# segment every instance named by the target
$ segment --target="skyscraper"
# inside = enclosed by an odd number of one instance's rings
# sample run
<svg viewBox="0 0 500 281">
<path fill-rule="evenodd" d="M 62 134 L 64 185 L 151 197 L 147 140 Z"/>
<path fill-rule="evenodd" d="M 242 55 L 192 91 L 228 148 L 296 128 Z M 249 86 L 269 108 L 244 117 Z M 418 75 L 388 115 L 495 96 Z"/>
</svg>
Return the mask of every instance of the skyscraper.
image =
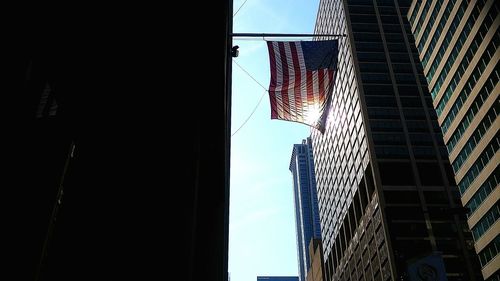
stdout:
<svg viewBox="0 0 500 281">
<path fill-rule="evenodd" d="M 499 18 L 500 1 L 491 0 L 478 0 L 474 1 L 456 0 L 447 1 L 435 0 L 414 0 L 409 10 L 408 16 L 425 75 L 444 138 L 464 206 L 470 209 L 468 216 L 468 223 L 475 241 L 474 245 L 481 264 L 483 277 L 500 280 L 500 224 L 498 223 L 500 215 L 500 191 L 498 187 L 500 179 L 499 156 L 498 151 L 500 144 L 499 136 L 500 122 L 497 117 L 500 111 L 499 87 L 500 69 L 499 63 L 500 53 L 498 47 L 500 43 Z"/>
<path fill-rule="evenodd" d="M 312 238 L 321 238 L 321 234 L 319 216 L 317 195 L 316 188 L 316 183 L 314 171 L 314 163 L 311 139 L 302 140 L 302 144 L 294 144 L 289 168 L 292 173 L 293 179 L 295 214 L 297 238 L 298 261 L 299 269 L 299 276 L 301 281 L 305 281 L 307 273 L 310 267 L 311 258 L 309 252 L 309 244 Z"/>
<path fill-rule="evenodd" d="M 406 15 L 411 4 L 411 0 L 321 0 L 315 32 L 319 34 L 347 34 L 339 40 L 338 70 L 325 134 L 313 130 L 312 136 L 322 234 L 326 280 L 408 280 L 425 261 L 434 268 L 428 272 L 449 280 L 482 280 L 472 241 L 472 236 L 467 224 L 435 112 Z"/>
</svg>

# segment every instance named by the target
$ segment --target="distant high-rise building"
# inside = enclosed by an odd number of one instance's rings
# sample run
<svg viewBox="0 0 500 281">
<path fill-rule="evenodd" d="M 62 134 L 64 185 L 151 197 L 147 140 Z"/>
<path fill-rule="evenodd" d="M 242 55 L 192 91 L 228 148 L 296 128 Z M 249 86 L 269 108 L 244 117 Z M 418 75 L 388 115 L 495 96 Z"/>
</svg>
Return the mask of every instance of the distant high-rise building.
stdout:
<svg viewBox="0 0 500 281">
<path fill-rule="evenodd" d="M 293 276 L 257 276 L 257 281 L 298 281 L 299 279 L 299 277 Z"/>
<path fill-rule="evenodd" d="M 475 241 L 474 245 L 480 261 L 483 277 L 500 281 L 500 223 L 498 223 L 500 215 L 500 167 L 499 140 L 500 121 L 498 117 L 500 110 L 500 86 L 498 82 L 500 77 L 500 52 L 499 48 L 500 42 L 500 0 L 452 0 L 448 1 L 436 0 L 413 0 L 408 15 L 417 48 L 441 128 L 464 206 L 470 209 L 468 216 L 468 223 Z"/>
<path fill-rule="evenodd" d="M 315 30 L 316 34 L 345 34 L 339 41 L 338 69 L 325 134 L 313 129 L 312 138 L 321 224 L 326 280 L 414 280 L 414 275 L 425 270 L 441 280 L 482 280 L 479 263 L 473 247 L 472 235 L 469 229 L 435 111 L 407 17 L 412 0 L 321 0 Z M 328 39 L 319 35 L 318 39 Z"/>
<path fill-rule="evenodd" d="M 289 168 L 293 175 L 295 215 L 297 237 L 298 259 L 300 281 L 305 281 L 307 273 L 310 267 L 311 258 L 308 249 L 310 241 L 314 238 L 321 239 L 321 234 L 315 176 L 314 171 L 314 163 L 311 139 L 302 140 L 302 144 L 294 144 Z"/>
</svg>

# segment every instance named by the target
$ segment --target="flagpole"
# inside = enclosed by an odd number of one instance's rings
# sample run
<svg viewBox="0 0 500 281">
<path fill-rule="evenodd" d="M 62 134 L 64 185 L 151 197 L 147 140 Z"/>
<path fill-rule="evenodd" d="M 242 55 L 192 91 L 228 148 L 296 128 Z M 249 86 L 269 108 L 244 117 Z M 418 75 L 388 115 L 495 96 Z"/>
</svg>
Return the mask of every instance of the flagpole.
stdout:
<svg viewBox="0 0 500 281">
<path fill-rule="evenodd" d="M 39 263 L 37 269 L 35 279 L 37 281 L 43 279 L 42 274 L 43 274 L 42 270 L 47 262 L 47 258 L 48 250 L 49 243 L 52 237 L 55 226 L 56 218 L 62 203 L 63 196 L 64 190 L 63 192 L 64 181 L 70 162 L 73 157 L 73 153 L 75 148 L 75 143 L 72 141 L 69 147 L 69 149 L 63 169 L 59 184 L 57 195 L 51 215 L 48 228 L 45 239 L 43 245 Z"/>
<path fill-rule="evenodd" d="M 232 37 L 345 37 L 348 35 L 344 34 L 296 34 L 292 33 L 288 34 L 282 33 L 233 33 L 229 35 Z"/>
</svg>

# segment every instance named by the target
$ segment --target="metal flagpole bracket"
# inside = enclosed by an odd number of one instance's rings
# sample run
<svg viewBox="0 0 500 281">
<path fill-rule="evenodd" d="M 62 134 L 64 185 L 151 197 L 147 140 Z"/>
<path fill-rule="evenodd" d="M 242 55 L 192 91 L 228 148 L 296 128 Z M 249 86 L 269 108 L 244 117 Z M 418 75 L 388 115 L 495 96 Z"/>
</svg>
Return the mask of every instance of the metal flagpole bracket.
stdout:
<svg viewBox="0 0 500 281">
<path fill-rule="evenodd" d="M 348 35 L 344 34 L 298 34 L 272 33 L 233 33 L 229 35 L 232 37 L 283 37 L 319 37 L 317 36 L 326 37 L 345 37 Z"/>
</svg>

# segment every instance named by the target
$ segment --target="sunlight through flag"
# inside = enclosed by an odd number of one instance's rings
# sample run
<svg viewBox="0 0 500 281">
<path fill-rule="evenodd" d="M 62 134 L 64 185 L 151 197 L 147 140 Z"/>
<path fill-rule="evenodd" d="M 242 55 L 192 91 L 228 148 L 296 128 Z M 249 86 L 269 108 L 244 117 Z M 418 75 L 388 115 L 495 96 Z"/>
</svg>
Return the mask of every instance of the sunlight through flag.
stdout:
<svg viewBox="0 0 500 281">
<path fill-rule="evenodd" d="M 271 108 L 271 119 L 277 119 L 302 123 L 313 127 L 324 133 L 327 110 L 326 110 L 332 91 L 337 67 L 338 45 L 338 40 L 330 40 L 326 41 L 267 41 L 270 59 L 271 79 L 269 89 L 269 93 Z"/>
</svg>

